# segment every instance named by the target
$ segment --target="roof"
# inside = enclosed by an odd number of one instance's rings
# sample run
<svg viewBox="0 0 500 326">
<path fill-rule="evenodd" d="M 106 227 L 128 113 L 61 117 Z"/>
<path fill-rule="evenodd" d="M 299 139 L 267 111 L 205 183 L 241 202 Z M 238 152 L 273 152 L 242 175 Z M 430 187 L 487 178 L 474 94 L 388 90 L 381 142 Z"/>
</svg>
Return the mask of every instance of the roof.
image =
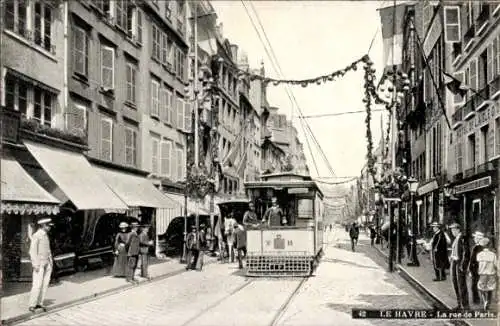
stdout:
<svg viewBox="0 0 500 326">
<path fill-rule="evenodd" d="M 311 188 L 317 190 L 323 197 L 323 194 L 321 190 L 318 186 L 315 181 L 253 181 L 249 182 L 244 183 L 245 188 L 251 189 L 262 188 L 275 188 L 273 189 L 280 188 Z"/>
</svg>

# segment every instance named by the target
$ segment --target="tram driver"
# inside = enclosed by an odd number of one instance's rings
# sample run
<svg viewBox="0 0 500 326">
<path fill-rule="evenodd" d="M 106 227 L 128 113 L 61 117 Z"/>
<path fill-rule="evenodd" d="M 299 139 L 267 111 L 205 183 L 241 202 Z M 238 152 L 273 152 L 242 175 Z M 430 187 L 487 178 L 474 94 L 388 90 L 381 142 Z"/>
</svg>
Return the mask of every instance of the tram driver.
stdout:
<svg viewBox="0 0 500 326">
<path fill-rule="evenodd" d="M 244 214 L 242 222 L 242 223 L 246 229 L 250 226 L 256 227 L 259 225 L 259 221 L 257 215 L 255 211 L 255 206 L 253 202 L 249 202 L 249 210 L 247 210 Z"/>
<path fill-rule="evenodd" d="M 265 211 L 262 221 L 264 223 L 268 222 L 267 223 L 268 226 L 277 226 L 286 225 L 287 221 L 285 215 L 283 211 L 280 207 L 277 202 L 277 198 L 273 196 L 272 201 L 272 206 Z"/>
</svg>

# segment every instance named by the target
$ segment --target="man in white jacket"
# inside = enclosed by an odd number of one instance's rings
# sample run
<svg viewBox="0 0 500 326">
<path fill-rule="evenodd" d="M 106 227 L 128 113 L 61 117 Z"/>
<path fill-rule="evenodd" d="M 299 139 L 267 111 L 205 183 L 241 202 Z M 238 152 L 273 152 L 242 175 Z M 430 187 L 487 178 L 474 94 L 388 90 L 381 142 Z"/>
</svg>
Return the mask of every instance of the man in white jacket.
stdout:
<svg viewBox="0 0 500 326">
<path fill-rule="evenodd" d="M 46 308 L 42 305 L 50 282 L 53 265 L 53 260 L 48 233 L 53 225 L 51 218 L 46 218 L 38 221 L 39 229 L 32 235 L 30 246 L 30 256 L 33 269 L 33 274 L 32 289 L 30 294 L 29 311 L 33 312 L 37 309 L 42 309 L 46 312 Z"/>
</svg>

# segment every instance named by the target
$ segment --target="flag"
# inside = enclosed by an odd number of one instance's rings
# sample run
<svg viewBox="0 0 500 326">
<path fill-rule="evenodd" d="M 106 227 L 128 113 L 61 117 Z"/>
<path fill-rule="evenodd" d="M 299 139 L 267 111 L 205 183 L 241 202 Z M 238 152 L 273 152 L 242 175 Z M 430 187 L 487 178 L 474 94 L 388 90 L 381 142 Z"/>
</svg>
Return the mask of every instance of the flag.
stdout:
<svg viewBox="0 0 500 326">
<path fill-rule="evenodd" d="M 222 164 L 222 166 L 234 165 L 234 163 L 240 151 L 240 146 L 239 146 L 242 136 L 241 132 L 235 140 L 234 144 L 235 144 L 224 158 Z"/>
<path fill-rule="evenodd" d="M 448 89 L 449 90 L 455 95 L 465 96 L 467 92 L 467 86 L 463 85 L 461 81 L 457 79 L 453 76 L 443 71 L 443 73 L 445 77 L 445 84 Z"/>
<path fill-rule="evenodd" d="M 379 9 L 380 17 L 381 17 L 383 44 L 383 59 L 385 69 L 402 64 L 403 29 L 403 23 L 407 4 L 403 3 Z"/>
</svg>

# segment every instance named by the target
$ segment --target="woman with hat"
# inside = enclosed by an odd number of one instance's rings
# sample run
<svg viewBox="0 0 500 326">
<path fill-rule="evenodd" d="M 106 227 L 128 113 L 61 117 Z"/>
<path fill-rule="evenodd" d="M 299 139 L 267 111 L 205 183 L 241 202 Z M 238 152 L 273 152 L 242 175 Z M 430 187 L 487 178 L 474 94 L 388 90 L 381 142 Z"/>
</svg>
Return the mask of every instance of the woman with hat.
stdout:
<svg viewBox="0 0 500 326">
<path fill-rule="evenodd" d="M 125 222 L 121 222 L 119 225 L 119 231 L 115 238 L 114 249 L 115 258 L 113 267 L 112 272 L 113 277 L 125 277 L 127 269 L 127 250 L 126 246 L 128 239 L 128 233 L 127 229 L 129 224 Z"/>
</svg>

